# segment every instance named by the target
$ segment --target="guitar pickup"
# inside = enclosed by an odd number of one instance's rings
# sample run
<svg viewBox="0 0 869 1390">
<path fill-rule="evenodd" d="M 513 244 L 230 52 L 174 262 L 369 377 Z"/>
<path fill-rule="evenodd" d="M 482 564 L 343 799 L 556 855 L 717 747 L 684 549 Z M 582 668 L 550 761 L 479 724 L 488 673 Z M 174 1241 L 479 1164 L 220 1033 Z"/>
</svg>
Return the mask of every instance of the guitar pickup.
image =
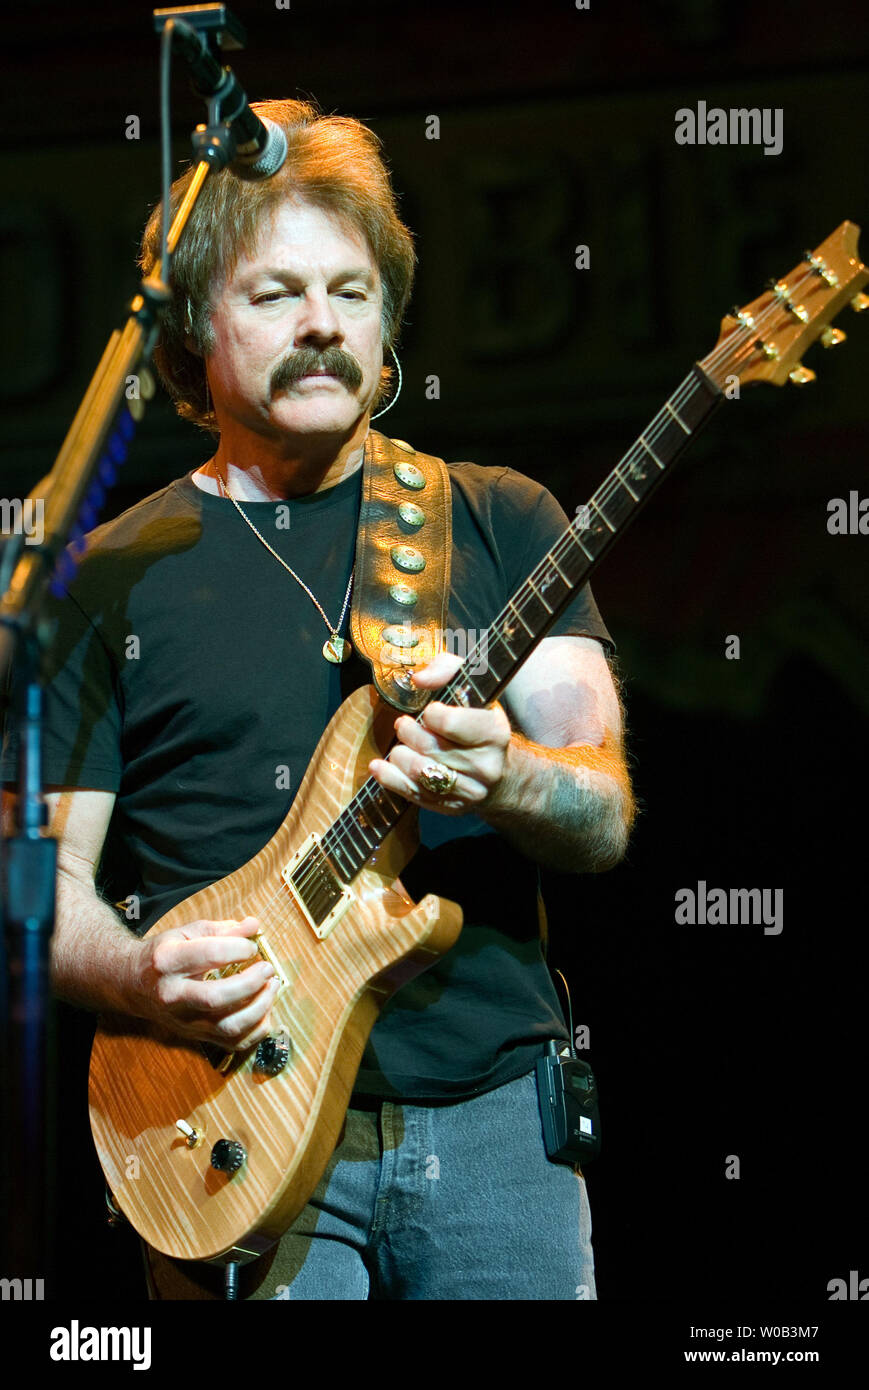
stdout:
<svg viewBox="0 0 869 1390">
<path fill-rule="evenodd" d="M 354 900 L 354 893 L 336 877 L 332 863 L 321 846 L 319 835 L 311 834 L 282 871 L 282 876 L 296 903 L 317 938 L 322 940 L 330 933 Z"/>
</svg>

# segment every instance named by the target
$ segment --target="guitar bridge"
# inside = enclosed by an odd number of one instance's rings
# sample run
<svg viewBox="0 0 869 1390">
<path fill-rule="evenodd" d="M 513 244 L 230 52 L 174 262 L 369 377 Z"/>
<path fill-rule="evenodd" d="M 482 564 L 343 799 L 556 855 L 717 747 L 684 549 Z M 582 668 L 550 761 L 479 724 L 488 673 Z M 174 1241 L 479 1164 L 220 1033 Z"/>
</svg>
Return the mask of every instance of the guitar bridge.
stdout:
<svg viewBox="0 0 869 1390">
<path fill-rule="evenodd" d="M 267 961 L 273 968 L 278 979 L 278 989 L 275 997 L 275 1001 L 288 985 L 289 981 L 278 960 L 268 944 L 263 933 L 259 933 L 253 939 L 260 959 Z M 236 1051 L 227 1051 L 215 1044 L 202 1042 L 198 1045 L 206 1058 L 215 1070 L 225 1075 L 231 1067 L 236 1056 Z M 205 981 L 224 978 L 244 970 L 257 963 L 257 956 L 242 962 L 232 962 L 221 968 L 210 971 L 204 977 Z"/>
</svg>

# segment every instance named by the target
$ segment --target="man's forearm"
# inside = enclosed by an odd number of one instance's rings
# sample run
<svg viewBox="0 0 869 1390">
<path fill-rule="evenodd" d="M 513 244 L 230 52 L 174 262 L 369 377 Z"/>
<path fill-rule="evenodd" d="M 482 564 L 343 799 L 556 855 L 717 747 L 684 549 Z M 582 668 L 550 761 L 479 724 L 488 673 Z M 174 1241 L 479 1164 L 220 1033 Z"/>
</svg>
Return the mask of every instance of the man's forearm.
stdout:
<svg viewBox="0 0 869 1390">
<path fill-rule="evenodd" d="M 57 878 L 57 903 L 56 924 L 52 947 L 52 985 L 56 994 L 74 1005 L 97 1011 L 138 1012 L 132 984 L 142 948 L 142 942 L 121 923 L 113 909 L 99 898 L 93 884 L 59 871 Z"/>
<path fill-rule="evenodd" d="M 514 732 L 508 749 L 505 773 L 492 803 L 481 808 L 481 814 L 525 855 L 546 866 L 565 872 L 602 872 L 615 866 L 624 856 L 636 808 L 621 753 L 586 743 L 556 750 L 533 742 Z"/>
</svg>

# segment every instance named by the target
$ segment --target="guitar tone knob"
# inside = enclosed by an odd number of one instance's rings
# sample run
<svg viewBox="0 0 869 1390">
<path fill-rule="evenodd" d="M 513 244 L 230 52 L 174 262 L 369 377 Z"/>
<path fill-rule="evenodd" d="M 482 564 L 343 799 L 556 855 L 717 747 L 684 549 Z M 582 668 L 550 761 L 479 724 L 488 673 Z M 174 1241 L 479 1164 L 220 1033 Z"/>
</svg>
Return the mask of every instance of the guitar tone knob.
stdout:
<svg viewBox="0 0 869 1390">
<path fill-rule="evenodd" d="M 240 1142 L 226 1139 L 219 1139 L 212 1148 L 210 1160 L 211 1166 L 219 1171 L 234 1174 L 242 1165 L 246 1158 L 246 1150 Z"/>
<path fill-rule="evenodd" d="M 260 1042 L 256 1051 L 254 1065 L 255 1071 L 266 1076 L 274 1076 L 280 1073 L 286 1065 L 290 1055 L 291 1045 L 289 1034 L 284 1030 L 276 1034 L 270 1035 Z"/>
</svg>

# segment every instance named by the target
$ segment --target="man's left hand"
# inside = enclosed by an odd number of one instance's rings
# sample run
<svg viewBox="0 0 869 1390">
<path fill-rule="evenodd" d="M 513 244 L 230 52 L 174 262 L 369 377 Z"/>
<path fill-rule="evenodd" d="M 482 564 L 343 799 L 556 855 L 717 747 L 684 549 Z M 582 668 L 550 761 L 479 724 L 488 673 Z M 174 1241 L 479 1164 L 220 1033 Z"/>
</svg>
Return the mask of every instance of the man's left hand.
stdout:
<svg viewBox="0 0 869 1390">
<path fill-rule="evenodd" d="M 509 719 L 500 704 L 484 709 L 470 709 L 434 702 L 425 707 L 420 721 L 409 715 L 399 716 L 394 723 L 398 742 L 386 759 L 374 759 L 369 765 L 370 772 L 383 787 L 418 805 L 456 816 L 493 807 L 503 789 L 511 731 Z M 413 673 L 413 681 L 419 688 L 436 690 L 448 683 L 462 665 L 460 656 L 443 652 L 431 662 Z M 422 785 L 419 778 L 428 764 L 435 762 L 458 775 L 448 794 L 432 793 Z"/>
</svg>

